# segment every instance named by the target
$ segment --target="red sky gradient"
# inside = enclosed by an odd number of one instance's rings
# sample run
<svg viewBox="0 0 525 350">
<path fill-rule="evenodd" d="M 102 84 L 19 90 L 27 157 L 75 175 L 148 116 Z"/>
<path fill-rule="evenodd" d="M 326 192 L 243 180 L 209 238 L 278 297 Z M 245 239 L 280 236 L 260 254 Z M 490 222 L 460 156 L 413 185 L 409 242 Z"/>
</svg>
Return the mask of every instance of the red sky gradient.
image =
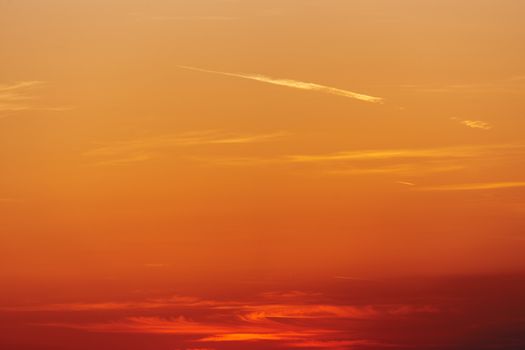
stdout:
<svg viewBox="0 0 525 350">
<path fill-rule="evenodd" d="M 524 2 L 511 0 L 220 0 L 0 0 L 0 350 L 188 350 L 355 349 L 520 350 L 525 348 L 525 162 L 525 26 L 523 22 Z"/>
</svg>

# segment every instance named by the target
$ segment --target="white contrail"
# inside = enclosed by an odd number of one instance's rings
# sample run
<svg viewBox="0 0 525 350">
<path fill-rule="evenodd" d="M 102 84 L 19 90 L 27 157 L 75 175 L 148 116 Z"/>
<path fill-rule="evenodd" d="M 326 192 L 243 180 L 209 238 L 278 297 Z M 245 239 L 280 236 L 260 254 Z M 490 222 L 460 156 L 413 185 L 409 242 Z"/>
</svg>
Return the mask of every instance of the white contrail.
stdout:
<svg viewBox="0 0 525 350">
<path fill-rule="evenodd" d="M 350 91 L 313 83 L 299 81 L 288 79 L 282 79 L 274 78 L 258 74 L 233 73 L 209 70 L 188 66 L 179 66 L 179 68 L 203 72 L 252 80 L 282 86 L 305 90 L 317 91 L 329 94 L 336 95 L 359 100 L 372 103 L 383 103 L 383 98 L 371 96 Z"/>
</svg>

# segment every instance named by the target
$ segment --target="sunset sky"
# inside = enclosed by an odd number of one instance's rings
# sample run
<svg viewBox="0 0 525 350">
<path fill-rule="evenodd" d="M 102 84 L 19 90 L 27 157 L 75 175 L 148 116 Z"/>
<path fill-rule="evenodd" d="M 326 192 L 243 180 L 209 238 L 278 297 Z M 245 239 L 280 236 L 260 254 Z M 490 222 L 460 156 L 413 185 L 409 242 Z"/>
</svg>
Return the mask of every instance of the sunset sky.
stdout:
<svg viewBox="0 0 525 350">
<path fill-rule="evenodd" d="M 148 350 L 399 349 L 438 350 L 525 349 L 525 98 L 525 1 L 515 0 L 0 0 L 0 350 Z"/>
</svg>

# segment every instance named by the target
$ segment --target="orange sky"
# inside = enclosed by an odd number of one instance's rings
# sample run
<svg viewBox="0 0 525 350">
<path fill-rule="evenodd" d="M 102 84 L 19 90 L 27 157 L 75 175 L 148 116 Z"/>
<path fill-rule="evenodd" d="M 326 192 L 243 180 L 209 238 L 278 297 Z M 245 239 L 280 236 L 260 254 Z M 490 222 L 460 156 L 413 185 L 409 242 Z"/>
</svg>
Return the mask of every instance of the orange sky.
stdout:
<svg viewBox="0 0 525 350">
<path fill-rule="evenodd" d="M 336 318 L 346 319 L 347 304 L 334 281 L 382 281 L 403 278 L 441 278 L 445 276 L 522 275 L 525 267 L 525 161 L 525 98 L 525 3 L 514 0 L 264 0 L 96 0 L 0 1 L 0 284 L 0 315 L 17 313 L 10 308 L 37 304 L 122 303 L 133 290 L 149 290 L 133 302 L 175 295 L 174 289 L 207 300 L 244 298 L 245 306 L 236 305 L 233 315 L 249 315 L 256 310 L 275 311 L 261 298 L 260 293 L 306 288 L 323 290 L 331 296 L 314 301 L 314 305 L 345 305 Z M 259 322 L 244 333 L 278 334 L 289 347 L 345 349 L 378 346 L 376 341 L 359 342 L 354 338 L 327 338 L 315 332 L 338 327 L 314 323 L 311 337 L 297 338 L 298 324 L 280 329 Z M 150 322 L 175 322 L 167 328 L 187 327 L 191 315 L 140 314 L 114 317 L 126 330 Z M 200 338 L 229 337 L 232 324 L 219 322 L 209 310 L 209 319 L 198 326 Z M 366 310 L 383 323 L 398 306 L 375 305 Z M 413 301 L 404 290 L 396 303 L 409 304 L 410 314 L 435 310 Z M 102 321 L 82 319 L 88 326 L 70 326 L 79 332 L 88 327 L 99 329 Z M 70 321 L 40 317 L 37 323 L 64 324 Z M 49 349 L 69 349 L 68 345 L 53 345 L 51 335 Z M 25 350 L 46 349 L 28 341 Z M 196 344 L 174 348 L 204 348 Z"/>
</svg>

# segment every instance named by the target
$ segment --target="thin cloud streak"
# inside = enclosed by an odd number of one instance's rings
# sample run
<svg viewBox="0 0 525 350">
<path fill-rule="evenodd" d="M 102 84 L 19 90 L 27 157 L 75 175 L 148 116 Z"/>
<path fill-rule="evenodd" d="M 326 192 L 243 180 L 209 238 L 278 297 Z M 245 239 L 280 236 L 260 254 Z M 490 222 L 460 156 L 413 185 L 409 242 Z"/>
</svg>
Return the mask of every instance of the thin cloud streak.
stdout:
<svg viewBox="0 0 525 350">
<path fill-rule="evenodd" d="M 11 84 L 4 85 L 0 85 L 0 92 L 13 91 L 41 85 L 45 83 L 42 81 L 38 81 L 34 80 L 36 81 L 23 81 Z"/>
<path fill-rule="evenodd" d="M 397 181 L 396 183 L 408 186 L 416 186 L 416 184 L 411 182 L 401 181 Z"/>
<path fill-rule="evenodd" d="M 317 173 L 335 176 L 394 175 L 406 177 L 421 176 L 430 174 L 459 171 L 466 168 L 479 165 L 481 160 L 485 161 L 502 161 L 525 156 L 525 146 L 517 144 L 494 144 L 492 145 L 471 145 L 450 147 L 409 149 L 368 149 L 316 154 L 305 154 L 285 155 L 269 157 L 248 157 L 226 158 L 215 157 L 199 158 L 194 160 L 220 166 L 285 166 L 290 164 L 311 170 Z"/>
<path fill-rule="evenodd" d="M 9 312 L 38 312 L 42 311 L 51 312 L 68 312 L 91 311 L 131 310 L 169 309 L 172 308 L 214 308 L 218 306 L 223 307 L 237 307 L 242 304 L 235 302 L 221 302 L 188 296 L 174 295 L 166 298 L 152 298 L 141 301 L 126 301 L 116 302 L 112 301 L 106 302 L 85 302 L 67 303 L 17 306 L 0 307 L 0 311 Z"/>
<path fill-rule="evenodd" d="M 274 78 L 258 74 L 251 74 L 224 72 L 204 69 L 188 66 L 184 66 L 178 65 L 179 68 L 201 72 L 233 77 L 257 81 L 270 84 L 305 90 L 316 91 L 328 94 L 335 95 L 371 103 L 383 103 L 384 99 L 382 98 L 363 94 L 319 84 L 293 80 L 289 79 L 284 79 Z"/>
<path fill-rule="evenodd" d="M 519 181 L 517 182 L 502 182 L 480 183 L 457 184 L 455 185 L 446 185 L 426 187 L 419 188 L 418 190 L 425 191 L 465 191 L 488 190 L 525 187 L 525 181 L 521 182 Z"/>
<path fill-rule="evenodd" d="M 365 150 L 341 152 L 315 155 L 294 155 L 286 157 L 290 162 L 305 163 L 325 162 L 359 160 L 374 160 L 397 159 L 428 159 L 451 158 L 466 158 L 484 155 L 494 154 L 501 150 L 510 150 L 514 149 L 523 151 L 525 147 L 520 145 L 483 145 L 481 146 L 465 146 L 421 149 L 394 149 L 372 150 Z"/>
<path fill-rule="evenodd" d="M 462 159 L 489 156 L 496 156 L 504 154 L 508 156 L 517 155 L 522 155 L 525 151 L 525 146 L 516 144 L 498 144 L 494 145 L 474 145 L 434 148 L 406 149 L 370 149 L 346 151 L 318 154 L 304 154 L 286 155 L 269 158 L 254 158 L 246 157 L 230 158 L 208 159 L 202 158 L 201 161 L 208 161 L 226 165 L 248 165 L 286 163 L 305 163 L 303 164 L 369 161 L 402 160 L 417 160 L 426 159 L 430 160 L 451 159 Z M 388 165 L 393 168 L 372 168 L 370 172 L 397 172 L 405 169 L 406 163 L 395 165 Z M 352 171 L 355 169 L 348 169 L 347 170 Z"/>
<path fill-rule="evenodd" d="M 416 162 L 409 164 L 403 164 L 392 166 L 386 166 L 378 165 L 374 167 L 362 167 L 358 165 L 354 165 L 346 167 L 324 171 L 325 174 L 336 175 L 371 175 L 396 174 L 402 176 L 424 175 L 434 173 L 450 172 L 465 169 L 466 166 L 461 164 L 455 164 L 451 161 L 449 165 L 444 162 L 437 162 L 439 164 L 434 164 L 435 162 L 425 161 L 427 162 Z"/>
<path fill-rule="evenodd" d="M 23 81 L 7 85 L 0 85 L 0 111 L 14 112 L 32 109 L 32 107 L 24 102 L 33 98 L 27 94 L 26 90 L 33 87 L 43 84 L 43 82 L 39 81 Z"/>
<path fill-rule="evenodd" d="M 94 165 L 119 165 L 147 161 L 155 158 L 155 152 L 172 148 L 209 145 L 227 145 L 246 144 L 264 142 L 289 135 L 283 131 L 265 134 L 235 134 L 216 131 L 200 131 L 198 132 L 192 132 L 175 135 L 151 137 L 139 138 L 133 140 L 112 142 L 84 153 L 83 155 L 92 158 L 106 158 L 93 164 Z"/>
<path fill-rule="evenodd" d="M 63 111 L 70 110 L 73 108 L 69 106 L 50 107 L 36 106 L 26 102 L 35 98 L 31 95 L 30 95 L 28 90 L 45 84 L 44 81 L 23 81 L 10 84 L 0 85 L 0 112 L 16 112 L 32 110 L 45 111 Z M 6 116 L 0 116 L 1 118 Z"/>
</svg>

